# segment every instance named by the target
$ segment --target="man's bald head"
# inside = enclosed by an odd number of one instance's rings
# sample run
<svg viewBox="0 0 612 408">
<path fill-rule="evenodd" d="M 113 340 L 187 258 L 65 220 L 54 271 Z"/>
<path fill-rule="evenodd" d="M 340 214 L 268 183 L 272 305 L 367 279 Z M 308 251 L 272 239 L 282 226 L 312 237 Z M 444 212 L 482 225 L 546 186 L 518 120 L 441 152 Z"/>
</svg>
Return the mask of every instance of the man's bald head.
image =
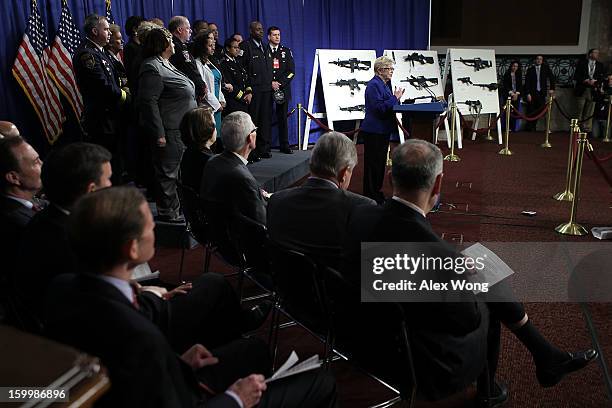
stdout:
<svg viewBox="0 0 612 408">
<path fill-rule="evenodd" d="M 12 122 L 4 121 L 0 121 L 0 138 L 5 137 L 9 137 L 20 136 L 19 130 L 17 128 Z"/>
</svg>

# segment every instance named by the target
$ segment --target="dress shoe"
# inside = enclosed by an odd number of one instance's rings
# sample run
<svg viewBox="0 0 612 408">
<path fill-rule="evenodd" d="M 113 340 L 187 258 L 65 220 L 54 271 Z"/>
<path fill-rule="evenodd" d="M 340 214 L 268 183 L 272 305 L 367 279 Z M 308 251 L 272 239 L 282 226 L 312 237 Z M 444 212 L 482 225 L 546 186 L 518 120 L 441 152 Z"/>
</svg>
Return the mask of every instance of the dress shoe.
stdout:
<svg viewBox="0 0 612 408">
<path fill-rule="evenodd" d="M 266 159 L 268 159 L 272 157 L 272 156 L 271 152 L 265 152 L 261 154 L 261 158 Z"/>
<path fill-rule="evenodd" d="M 241 328 L 243 332 L 249 332 L 257 329 L 263 325 L 271 311 L 274 303 L 268 300 L 265 300 L 260 303 L 252 308 L 248 310 L 243 311 Z"/>
<path fill-rule="evenodd" d="M 164 215 L 159 215 L 154 219 L 158 222 L 168 223 L 175 224 L 183 224 L 186 222 L 184 216 L 180 214 L 178 216 L 172 217 L 174 216 Z"/>
<path fill-rule="evenodd" d="M 593 349 L 588 349 L 588 350 L 572 353 L 568 353 L 568 358 L 564 361 L 551 364 L 545 367 L 536 367 L 536 376 L 539 382 L 542 387 L 551 387 L 557 384 L 565 375 L 583 368 L 591 361 L 598 357 L 597 351 Z"/>
<path fill-rule="evenodd" d="M 290 147 L 285 147 L 280 149 L 280 152 L 286 154 L 293 154 L 293 152 Z"/>
<path fill-rule="evenodd" d="M 253 163 L 261 161 L 261 157 L 255 154 L 250 154 L 248 157 L 248 161 L 249 163 Z"/>
<path fill-rule="evenodd" d="M 505 384 L 495 381 L 494 388 L 491 393 L 494 395 L 488 396 L 477 396 L 477 402 L 476 406 L 480 408 L 491 408 L 498 407 L 504 404 L 508 399 L 508 392 L 507 387 Z"/>
</svg>

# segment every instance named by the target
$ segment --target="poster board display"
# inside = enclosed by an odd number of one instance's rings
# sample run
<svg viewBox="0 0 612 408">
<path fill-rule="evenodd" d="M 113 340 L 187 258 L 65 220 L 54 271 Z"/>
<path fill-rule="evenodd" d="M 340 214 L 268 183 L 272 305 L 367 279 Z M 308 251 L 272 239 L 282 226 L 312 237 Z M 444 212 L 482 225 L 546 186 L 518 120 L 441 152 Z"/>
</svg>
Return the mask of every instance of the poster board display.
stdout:
<svg viewBox="0 0 612 408">
<path fill-rule="evenodd" d="M 395 70 L 391 81 L 393 88 L 400 87 L 405 89 L 404 99 L 415 99 L 415 103 L 425 102 L 429 102 L 432 97 L 443 97 L 444 93 L 441 78 L 438 56 L 436 51 L 420 50 L 385 50 L 383 54 L 395 61 Z"/>
</svg>

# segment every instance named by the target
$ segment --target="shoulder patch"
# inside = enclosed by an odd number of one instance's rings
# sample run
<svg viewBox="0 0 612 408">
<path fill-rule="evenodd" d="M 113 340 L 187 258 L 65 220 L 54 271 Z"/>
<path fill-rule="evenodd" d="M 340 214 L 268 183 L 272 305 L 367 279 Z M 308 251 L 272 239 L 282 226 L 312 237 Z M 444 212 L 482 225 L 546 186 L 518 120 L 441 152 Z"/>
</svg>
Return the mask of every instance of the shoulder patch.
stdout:
<svg viewBox="0 0 612 408">
<path fill-rule="evenodd" d="M 87 52 L 83 54 L 82 54 L 80 58 L 81 63 L 88 69 L 91 70 L 95 67 L 95 60 L 92 54 Z"/>
</svg>

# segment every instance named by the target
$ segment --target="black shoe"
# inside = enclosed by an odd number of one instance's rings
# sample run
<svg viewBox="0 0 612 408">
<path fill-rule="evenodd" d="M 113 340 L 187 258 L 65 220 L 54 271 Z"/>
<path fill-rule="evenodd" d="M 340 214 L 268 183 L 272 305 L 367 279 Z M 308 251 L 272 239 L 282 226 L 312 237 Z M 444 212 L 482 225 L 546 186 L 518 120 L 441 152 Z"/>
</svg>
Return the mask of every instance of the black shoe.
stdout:
<svg viewBox="0 0 612 408">
<path fill-rule="evenodd" d="M 248 157 L 248 161 L 249 163 L 253 163 L 261 161 L 261 157 L 258 156 L 258 155 L 251 153 Z"/>
<path fill-rule="evenodd" d="M 495 381 L 494 388 L 491 392 L 494 395 L 488 396 L 477 396 L 477 402 L 476 406 L 480 408 L 491 408 L 498 407 L 504 404 L 508 399 L 508 391 L 506 385 L 502 383 Z"/>
<path fill-rule="evenodd" d="M 175 224 L 183 224 L 186 222 L 184 217 L 183 215 L 179 215 L 175 217 L 172 217 L 168 215 L 159 215 L 154 219 L 158 222 L 168 223 Z"/>
<path fill-rule="evenodd" d="M 268 300 L 264 300 L 256 306 L 248 310 L 243 310 L 242 322 L 241 327 L 243 332 L 249 332 L 257 329 L 263 325 L 271 311 L 273 306 L 272 302 Z"/>
<path fill-rule="evenodd" d="M 293 154 L 293 152 L 290 147 L 285 147 L 280 149 L 280 152 L 286 154 Z"/>
<path fill-rule="evenodd" d="M 593 349 L 587 349 L 589 350 L 571 353 L 567 353 L 569 358 L 562 362 L 549 365 L 548 367 L 536 367 L 536 376 L 539 382 L 542 387 L 551 387 L 559 383 L 564 376 L 572 372 L 582 369 L 591 361 L 598 357 L 597 351 Z"/>
<path fill-rule="evenodd" d="M 265 152 L 261 154 L 261 158 L 266 159 L 268 159 L 272 157 L 272 156 L 271 152 Z"/>
</svg>

